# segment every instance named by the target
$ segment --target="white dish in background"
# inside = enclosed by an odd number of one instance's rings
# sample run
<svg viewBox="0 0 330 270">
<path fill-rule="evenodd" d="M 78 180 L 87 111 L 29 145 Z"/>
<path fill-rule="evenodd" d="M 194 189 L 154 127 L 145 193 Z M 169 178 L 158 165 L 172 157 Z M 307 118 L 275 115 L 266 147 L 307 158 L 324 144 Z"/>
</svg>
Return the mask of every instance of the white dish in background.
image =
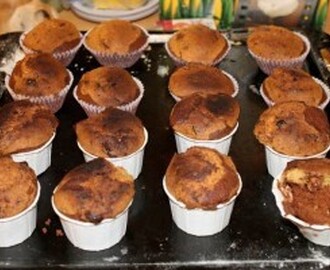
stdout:
<svg viewBox="0 0 330 270">
<path fill-rule="evenodd" d="M 131 20 L 137 20 L 145 17 L 157 11 L 159 7 L 159 0 L 150 0 L 144 5 L 138 8 L 130 10 L 122 10 L 100 9 L 92 8 L 84 5 L 79 1 L 71 1 L 71 9 L 79 16 L 85 19 L 96 22 L 101 22 L 106 20 L 118 18 L 122 19 Z"/>
</svg>

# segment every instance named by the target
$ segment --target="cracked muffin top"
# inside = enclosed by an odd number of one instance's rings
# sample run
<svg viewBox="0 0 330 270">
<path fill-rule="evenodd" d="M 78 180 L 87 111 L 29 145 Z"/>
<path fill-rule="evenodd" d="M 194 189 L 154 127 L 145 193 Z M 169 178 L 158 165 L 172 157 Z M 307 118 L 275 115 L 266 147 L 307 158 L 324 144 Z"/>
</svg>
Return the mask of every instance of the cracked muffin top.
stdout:
<svg viewBox="0 0 330 270">
<path fill-rule="evenodd" d="M 222 154 L 215 150 L 204 147 L 191 147 L 185 152 L 180 154 L 176 153 L 171 160 L 166 172 L 166 186 L 169 192 L 179 201 L 183 202 L 187 208 L 215 209 L 217 205 L 228 201 L 237 194 L 240 184 L 235 165 L 230 157 Z"/>
<path fill-rule="evenodd" d="M 111 163 L 101 158 L 97 158 L 89 162 L 80 165 L 68 172 L 60 182 L 54 193 L 54 202 L 58 210 L 63 214 L 73 219 L 85 222 L 99 223 L 103 220 L 109 218 L 114 218 L 128 207 L 132 200 L 135 192 L 133 179 L 124 169 L 115 166 Z"/>
<path fill-rule="evenodd" d="M 295 101 L 278 103 L 264 111 L 260 116 L 254 128 L 254 133 L 259 142 L 270 147 L 276 151 L 283 154 L 293 156 L 308 156 L 320 153 L 326 149 L 330 143 L 330 129 L 327 117 L 324 111 L 316 107 L 306 105 L 306 103 Z"/>
</svg>

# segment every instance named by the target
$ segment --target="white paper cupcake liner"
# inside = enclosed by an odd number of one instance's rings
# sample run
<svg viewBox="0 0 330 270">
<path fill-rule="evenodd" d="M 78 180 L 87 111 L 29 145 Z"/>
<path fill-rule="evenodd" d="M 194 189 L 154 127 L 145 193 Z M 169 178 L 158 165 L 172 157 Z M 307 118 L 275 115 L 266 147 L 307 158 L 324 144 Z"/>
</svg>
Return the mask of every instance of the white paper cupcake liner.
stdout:
<svg viewBox="0 0 330 270">
<path fill-rule="evenodd" d="M 237 123 L 233 130 L 227 135 L 222 138 L 215 140 L 198 140 L 190 138 L 180 133 L 176 132 L 174 132 L 176 144 L 176 146 L 178 153 L 182 153 L 184 152 L 189 148 L 195 146 L 202 146 L 214 149 L 223 154 L 227 155 L 229 152 L 232 139 L 233 136 L 236 132 L 238 128 L 239 124 Z"/>
<path fill-rule="evenodd" d="M 116 108 L 133 113 L 134 115 L 143 97 L 144 93 L 144 86 L 140 80 L 135 77 L 133 77 L 134 80 L 138 86 L 140 93 L 138 97 L 133 101 L 127 104 L 121 105 L 122 106 L 117 106 Z M 78 98 L 77 93 L 77 86 L 76 86 L 73 91 L 73 95 L 76 100 L 84 110 L 87 115 L 90 116 L 97 114 L 98 114 L 106 109 L 106 107 L 104 106 L 100 106 L 88 103 Z"/>
<path fill-rule="evenodd" d="M 0 247 L 9 247 L 20 244 L 31 236 L 36 227 L 37 215 L 37 203 L 39 199 L 40 195 L 40 185 L 37 181 L 37 191 L 36 196 L 34 200 L 29 207 L 20 213 L 12 217 L 4 218 L 0 218 Z"/>
<path fill-rule="evenodd" d="M 324 225 L 310 224 L 292 215 L 285 212 L 283 204 L 284 197 L 278 186 L 279 180 L 281 177 L 281 173 L 274 179 L 272 187 L 272 192 L 275 198 L 276 204 L 280 211 L 282 217 L 287 219 L 297 226 L 299 230 L 305 238 L 314 243 L 319 245 L 326 246 L 330 246 L 330 226 Z"/>
<path fill-rule="evenodd" d="M 110 248 L 116 244 L 122 239 L 126 232 L 127 227 L 128 213 L 129 208 L 132 202 L 130 203 L 124 211 L 115 217 L 110 219 L 105 219 L 101 222 L 97 224 L 75 220 L 66 216 L 59 211 L 56 206 L 54 200 L 53 195 L 51 200 L 53 209 L 57 215 L 58 215 L 65 234 L 68 239 L 74 246 L 83 250 L 90 251 L 98 251 Z"/>
<path fill-rule="evenodd" d="M 106 66 L 115 66 L 123 68 L 128 68 L 132 66 L 138 61 L 145 50 L 148 47 L 149 43 L 149 35 L 147 31 L 142 27 L 139 26 L 139 25 L 135 25 L 137 26 L 144 32 L 147 37 L 145 44 L 144 44 L 137 50 L 133 52 L 124 55 L 118 54 L 114 54 L 106 52 L 102 52 L 95 50 L 88 46 L 86 42 L 86 38 L 92 29 L 91 29 L 87 32 L 86 33 L 83 39 L 83 44 L 86 49 L 92 54 L 101 65 Z"/>
<path fill-rule="evenodd" d="M 131 154 L 126 156 L 113 158 L 104 158 L 108 161 L 115 165 L 115 166 L 124 168 L 133 178 L 134 180 L 137 179 L 142 170 L 144 153 L 145 147 L 148 141 L 148 133 L 146 129 L 144 127 L 144 135 L 145 139 L 142 145 L 138 150 Z M 83 148 L 79 142 L 77 142 L 79 148 L 83 153 L 84 158 L 86 162 L 87 162 L 96 158 L 98 157 L 88 152 Z"/>
<path fill-rule="evenodd" d="M 238 173 L 239 181 L 239 188 L 235 196 L 232 197 L 228 202 L 217 205 L 216 209 L 212 210 L 194 209 L 187 209 L 185 205 L 181 202 L 175 199 L 175 198 L 168 190 L 166 186 L 166 177 L 163 178 L 163 188 L 165 192 L 169 199 L 170 207 L 173 221 L 180 229 L 189 234 L 197 236 L 209 236 L 221 232 L 224 228 L 228 226 L 233 209 L 235 201 L 240 192 L 242 187 L 242 183 L 240 175 Z"/>
<path fill-rule="evenodd" d="M 52 54 L 54 58 L 61 62 L 64 66 L 68 66 L 71 63 L 79 49 L 83 43 L 83 36 L 80 32 L 80 40 L 78 44 L 73 48 L 72 49 L 61 52 L 54 53 Z M 39 53 L 27 47 L 23 44 L 23 41 L 25 37 L 28 32 L 25 32 L 20 36 L 19 41 L 20 47 L 21 47 L 25 54 L 30 54 Z"/>
<path fill-rule="evenodd" d="M 182 66 L 188 64 L 189 62 L 177 57 L 173 54 L 169 48 L 168 43 L 169 42 L 168 40 L 165 44 L 165 49 L 167 53 L 173 61 L 176 66 Z M 225 35 L 222 35 L 225 39 L 227 43 L 227 48 L 225 52 L 216 59 L 214 61 L 211 65 L 211 66 L 215 66 L 218 64 L 227 56 L 231 49 L 231 45 L 228 39 Z"/>
<path fill-rule="evenodd" d="M 268 75 L 270 75 L 273 69 L 277 67 L 296 68 L 301 68 L 310 50 L 310 43 L 307 37 L 297 32 L 293 32 L 297 35 L 302 39 L 305 45 L 305 51 L 301 56 L 291 59 L 286 60 L 270 59 L 264 58 L 257 55 L 250 50 L 249 51 L 249 52 L 256 61 L 259 67 L 262 71 Z"/>
<path fill-rule="evenodd" d="M 42 104 L 47 105 L 53 113 L 55 113 L 61 108 L 68 93 L 70 89 L 74 79 L 72 73 L 67 69 L 68 75 L 69 73 L 70 80 L 67 86 L 62 89 L 59 93 L 46 96 L 31 96 L 14 93 L 16 92 L 9 86 L 10 75 L 6 75 L 5 80 L 5 85 L 9 93 L 13 99 L 14 100 L 28 100 L 33 103 Z"/>
<path fill-rule="evenodd" d="M 236 97 L 239 91 L 239 85 L 236 79 L 230 74 L 224 71 L 222 71 L 224 75 L 225 74 L 232 82 L 234 87 L 234 91 L 231 95 L 231 97 Z M 171 90 L 170 88 L 169 91 L 169 92 L 172 97 L 173 97 L 176 102 L 179 102 L 182 98 L 179 97 L 174 94 Z M 201 89 L 200 93 L 204 93 Z"/>
<path fill-rule="evenodd" d="M 330 100 L 330 90 L 328 86 L 323 82 L 320 80 L 314 77 L 313 76 L 314 81 L 318 84 L 320 85 L 323 90 L 326 97 L 322 103 L 317 106 L 321 109 L 325 109 Z M 273 106 L 275 103 L 266 95 L 264 91 L 263 84 L 261 84 L 260 89 L 260 94 L 265 102 L 268 106 Z"/>
<path fill-rule="evenodd" d="M 319 153 L 312 155 L 303 157 L 299 156 L 291 156 L 282 154 L 276 151 L 270 147 L 269 146 L 265 146 L 266 159 L 266 163 L 268 171 L 271 176 L 275 178 L 276 177 L 284 170 L 288 162 L 292 161 L 293 160 L 303 160 L 313 158 L 320 158 L 325 157 L 327 153 L 330 149 L 330 144 L 326 149 Z"/>
<path fill-rule="evenodd" d="M 30 168 L 32 168 L 35 172 L 37 176 L 48 170 L 46 169 L 50 167 L 51 163 L 52 143 L 55 137 L 55 132 L 52 136 L 44 145 L 37 149 L 30 151 L 20 153 L 12 154 L 11 157 L 15 162 L 27 162 Z"/>
</svg>

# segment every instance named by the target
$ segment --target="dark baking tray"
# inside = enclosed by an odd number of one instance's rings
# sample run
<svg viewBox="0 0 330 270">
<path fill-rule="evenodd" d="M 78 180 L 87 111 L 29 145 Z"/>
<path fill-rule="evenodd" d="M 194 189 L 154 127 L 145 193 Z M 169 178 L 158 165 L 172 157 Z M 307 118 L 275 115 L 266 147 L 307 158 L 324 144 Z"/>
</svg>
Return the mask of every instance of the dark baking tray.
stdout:
<svg viewBox="0 0 330 270">
<path fill-rule="evenodd" d="M 252 131 L 258 116 L 266 107 L 260 96 L 250 89 L 257 89 L 264 77 L 247 51 L 244 43 L 240 46 L 233 46 L 229 54 L 220 66 L 235 77 L 239 81 L 240 91 L 237 97 L 241 106 L 240 126 L 233 140 L 230 155 L 233 159 L 243 180 L 243 189 L 236 202 L 229 226 L 219 234 L 208 237 L 197 237 L 191 236 L 178 229 L 172 221 L 167 198 L 162 189 L 161 181 L 167 166 L 175 150 L 175 141 L 168 123 L 169 114 L 174 102 L 167 90 L 168 76 L 159 76 L 158 68 L 169 68 L 169 75 L 173 70 L 173 63 L 167 56 L 162 44 L 153 44 L 141 59 L 129 70 L 144 83 L 146 92 L 137 112 L 149 132 L 149 141 L 146 147 L 143 170 L 136 182 L 136 195 L 129 213 L 127 232 L 122 241 L 110 249 L 99 252 L 88 252 L 77 249 L 64 237 L 55 235 L 61 227 L 57 217 L 51 208 L 50 199 L 53 189 L 65 174 L 77 165 L 83 163 L 83 158 L 77 146 L 72 126 L 86 115 L 73 98 L 70 92 L 61 110 L 56 114 L 61 122 L 53 145 L 52 166 L 39 178 L 42 188 L 41 198 L 39 202 L 37 228 L 31 237 L 23 243 L 14 247 L 0 249 L 0 268 L 76 268 L 165 269 L 206 268 L 255 269 L 259 268 L 276 269 L 280 268 L 317 269 L 330 265 L 330 249 L 315 245 L 303 238 L 295 226 L 281 217 L 276 207 L 271 190 L 272 179 L 266 169 L 264 150 L 254 137 Z M 99 66 L 87 51 L 81 48 L 69 69 L 75 74 L 75 84 L 84 72 Z M 17 41 L 20 33 L 11 33 L 0 36 L 0 55 L 2 62 L 7 59 L 17 47 Z M 304 65 L 315 76 L 321 76 L 317 65 L 310 56 Z M 1 104 L 11 101 L 6 91 L 1 98 Z"/>
</svg>

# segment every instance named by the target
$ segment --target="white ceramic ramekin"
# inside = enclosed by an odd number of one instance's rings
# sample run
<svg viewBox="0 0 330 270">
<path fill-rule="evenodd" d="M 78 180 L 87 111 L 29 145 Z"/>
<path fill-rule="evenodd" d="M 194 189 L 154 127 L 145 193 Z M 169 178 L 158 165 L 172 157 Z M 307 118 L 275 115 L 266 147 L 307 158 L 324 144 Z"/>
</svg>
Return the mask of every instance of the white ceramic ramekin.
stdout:
<svg viewBox="0 0 330 270">
<path fill-rule="evenodd" d="M 138 150 L 131 154 L 126 156 L 113 158 L 104 158 L 108 161 L 115 165 L 115 166 L 124 168 L 133 178 L 134 180 L 137 179 L 142 170 L 144 153 L 145 147 L 148 141 L 148 133 L 146 129 L 144 127 L 144 135 L 145 139 L 143 144 L 142 145 Z M 87 162 L 96 158 L 98 157 L 94 155 L 93 155 L 85 150 L 80 144 L 81 143 L 77 142 L 78 146 L 83 153 L 84 158 L 86 162 Z"/>
<path fill-rule="evenodd" d="M 59 217 L 64 231 L 66 236 L 72 244 L 78 248 L 89 251 L 98 251 L 110 248 L 116 244 L 122 239 L 126 232 L 127 226 L 128 212 L 131 202 L 124 211 L 115 217 L 110 219 L 105 219 L 97 224 L 86 222 L 79 221 L 68 217 L 60 212 L 55 205 L 53 196 L 51 201 L 53 209 Z"/>
<path fill-rule="evenodd" d="M 197 236 L 208 236 L 213 235 L 222 231 L 229 223 L 230 219 L 233 209 L 235 201 L 240 192 L 242 188 L 242 183 L 240 175 L 238 173 L 239 181 L 239 188 L 235 196 L 232 197 L 228 202 L 217 205 L 216 209 L 212 210 L 194 209 L 187 209 L 185 205 L 181 202 L 175 199 L 175 198 L 168 190 L 166 186 L 166 177 L 163 178 L 163 188 L 165 192 L 169 199 L 170 207 L 173 221 L 180 229 L 189 234 Z"/>
<path fill-rule="evenodd" d="M 330 226 L 324 225 L 310 224 L 292 215 L 285 212 L 283 204 L 284 197 L 282 193 L 278 187 L 279 180 L 281 177 L 281 173 L 273 180 L 272 191 L 273 195 L 275 196 L 276 204 L 279 209 L 282 216 L 283 217 L 289 220 L 298 227 L 299 230 L 305 238 L 314 243 L 319 245 L 326 246 L 330 246 Z"/>
<path fill-rule="evenodd" d="M 44 145 L 37 149 L 30 151 L 19 153 L 13 154 L 11 155 L 12 159 L 16 162 L 27 162 L 29 166 L 30 167 L 34 170 L 37 176 L 43 173 L 51 164 L 51 160 L 52 144 L 53 140 L 55 137 L 55 132 L 52 136 Z"/>
<path fill-rule="evenodd" d="M 36 227 L 37 215 L 37 203 L 40 196 L 40 192 L 41 188 L 39 182 L 37 182 L 37 191 L 36 196 L 34 200 L 30 206 L 20 213 L 14 216 L 6 218 L 0 218 L 0 247 L 10 247 L 21 243 L 30 237 Z"/>
<path fill-rule="evenodd" d="M 288 162 L 294 160 L 300 160 L 314 158 L 320 158 L 325 157 L 327 153 L 330 149 L 330 144 L 326 149 L 319 153 L 309 156 L 302 157 L 300 156 L 291 156 L 282 154 L 276 151 L 270 147 L 269 146 L 265 146 L 266 159 L 266 163 L 268 171 L 271 176 L 275 178 L 276 177 L 284 170 Z"/>
<path fill-rule="evenodd" d="M 190 138 L 180 133 L 176 132 L 174 132 L 177 150 L 179 154 L 184 152 L 189 148 L 195 146 L 202 146 L 214 149 L 223 154 L 228 154 L 229 152 L 232 139 L 233 136 L 236 132 L 238 128 L 239 124 L 237 123 L 234 129 L 227 135 L 222 138 L 214 140 L 199 140 Z"/>
</svg>

